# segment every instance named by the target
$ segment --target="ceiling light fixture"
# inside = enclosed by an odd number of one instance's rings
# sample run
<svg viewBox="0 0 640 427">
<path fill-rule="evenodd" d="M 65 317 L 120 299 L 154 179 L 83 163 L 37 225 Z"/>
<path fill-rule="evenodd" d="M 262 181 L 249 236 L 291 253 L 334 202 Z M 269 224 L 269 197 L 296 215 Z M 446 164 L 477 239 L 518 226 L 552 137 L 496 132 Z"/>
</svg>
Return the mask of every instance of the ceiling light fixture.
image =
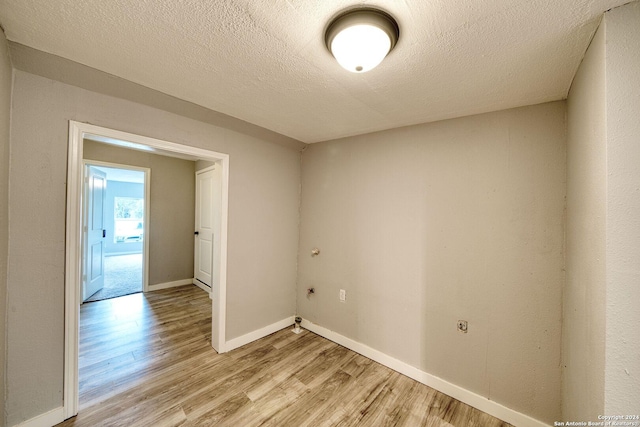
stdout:
<svg viewBox="0 0 640 427">
<path fill-rule="evenodd" d="M 360 73 L 368 71 L 376 67 L 396 45 L 399 37 L 399 28 L 397 23 L 391 15 L 378 9 L 368 8 L 360 8 L 347 11 L 337 16 L 328 26 L 325 32 L 325 40 L 326 46 L 342 67 L 354 73 Z"/>
</svg>

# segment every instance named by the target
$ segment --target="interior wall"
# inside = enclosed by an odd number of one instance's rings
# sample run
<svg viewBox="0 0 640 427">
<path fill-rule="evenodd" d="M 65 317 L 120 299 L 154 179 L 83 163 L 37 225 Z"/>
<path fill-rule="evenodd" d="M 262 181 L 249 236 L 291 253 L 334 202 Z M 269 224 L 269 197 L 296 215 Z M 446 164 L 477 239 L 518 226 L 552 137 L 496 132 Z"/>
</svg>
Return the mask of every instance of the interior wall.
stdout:
<svg viewBox="0 0 640 427">
<path fill-rule="evenodd" d="M 640 342 L 638 331 L 640 327 L 640 310 L 637 305 L 640 300 L 640 83 L 640 2 L 634 2 L 607 12 L 604 19 L 606 32 L 606 105 L 607 140 L 606 166 L 607 170 L 606 247 L 607 278 L 606 293 L 606 335 L 605 380 L 605 414 L 639 415 L 640 410 Z"/>
<path fill-rule="evenodd" d="M 200 171 L 201 170 L 215 165 L 217 163 L 213 161 L 197 160 L 196 163 L 195 167 L 196 171 Z"/>
<path fill-rule="evenodd" d="M 68 59 L 38 50 L 9 40 L 9 46 L 13 67 L 16 69 L 95 92 L 120 99 L 127 100 L 206 123 L 252 137 L 257 140 L 272 142 L 296 150 L 300 150 L 306 145 L 297 140 L 236 118 L 175 97 L 97 69 L 86 66 Z"/>
<path fill-rule="evenodd" d="M 150 189 L 149 233 L 149 284 L 152 285 L 193 278 L 194 254 L 195 184 L 195 162 L 187 160 L 119 147 L 93 141 L 84 140 L 84 159 L 151 168 Z"/>
<path fill-rule="evenodd" d="M 63 377 L 65 217 L 68 132 L 69 119 L 230 154 L 227 284 L 227 339 L 232 339 L 289 317 L 295 310 L 295 291 L 300 189 L 300 152 L 251 136 L 132 102 L 100 94 L 16 70 L 14 74 L 11 145 L 10 206 L 11 227 L 9 233 L 8 291 L 7 415 L 9 424 L 14 425 L 62 405 Z"/>
<path fill-rule="evenodd" d="M 598 421 L 598 415 L 605 415 L 604 408 L 606 262 L 606 200 L 607 196 L 605 78 L 605 32 L 603 23 L 598 30 L 573 81 L 568 100 L 567 171 L 566 281 L 563 296 L 562 357 L 562 411 L 563 419 Z"/>
<path fill-rule="evenodd" d="M 510 408 L 549 423 L 560 419 L 561 292 L 564 279 L 564 213 L 566 149 L 565 102 L 558 102 L 404 128 L 310 145 L 302 154 L 302 192 L 297 311 L 304 318 Z M 456 328 L 457 319 L 468 320 L 468 334 L 458 332 Z M 346 290 L 346 303 L 339 302 L 339 289 Z M 320 255 L 311 258 L 311 249 L 320 248 Z M 315 287 L 315 294 L 307 296 L 308 287 Z"/>
<path fill-rule="evenodd" d="M 0 31 L 0 426 L 5 426 L 5 378 L 6 332 L 7 268 L 9 233 L 9 168 L 11 101 L 13 71 L 9 55 L 6 38 L 3 31 Z"/>
</svg>

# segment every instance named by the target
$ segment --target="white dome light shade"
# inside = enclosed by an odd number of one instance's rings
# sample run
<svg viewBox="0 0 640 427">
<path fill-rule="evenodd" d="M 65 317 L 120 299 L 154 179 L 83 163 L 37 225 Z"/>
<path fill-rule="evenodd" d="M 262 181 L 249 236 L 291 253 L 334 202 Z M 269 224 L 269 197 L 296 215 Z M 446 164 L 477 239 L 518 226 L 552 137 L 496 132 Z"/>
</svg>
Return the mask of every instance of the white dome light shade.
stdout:
<svg viewBox="0 0 640 427">
<path fill-rule="evenodd" d="M 391 42 L 387 34 L 379 28 L 371 25 L 356 25 L 347 28 L 338 33 L 333 40 L 331 44 L 331 52 L 342 67 L 349 71 L 356 72 L 365 72 L 371 70 L 381 63 L 388 53 L 391 47 Z"/>
<path fill-rule="evenodd" d="M 328 27 L 325 36 L 326 45 L 341 66 L 347 70 L 356 73 L 366 72 L 376 67 L 394 47 L 398 40 L 399 30 L 396 22 L 391 16 L 377 9 L 356 9 L 339 15 Z"/>
</svg>

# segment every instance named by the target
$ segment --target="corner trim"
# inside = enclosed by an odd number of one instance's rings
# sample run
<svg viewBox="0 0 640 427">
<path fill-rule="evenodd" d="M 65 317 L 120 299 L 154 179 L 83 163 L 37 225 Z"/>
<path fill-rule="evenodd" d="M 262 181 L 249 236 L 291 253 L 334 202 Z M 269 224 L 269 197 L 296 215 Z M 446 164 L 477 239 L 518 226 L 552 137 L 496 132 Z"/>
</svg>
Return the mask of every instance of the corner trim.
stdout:
<svg viewBox="0 0 640 427">
<path fill-rule="evenodd" d="M 484 412 L 516 426 L 527 427 L 547 427 L 547 424 L 495 402 L 473 392 L 428 373 L 359 342 L 304 319 L 300 325 L 306 329 L 360 354 L 398 372 Z"/>
<path fill-rule="evenodd" d="M 25 421 L 19 424 L 15 425 L 15 427 L 50 427 L 60 423 L 64 420 L 64 407 L 59 407 L 52 410 Z"/>
<path fill-rule="evenodd" d="M 252 342 L 265 337 L 271 334 L 294 324 L 294 316 L 290 316 L 277 322 L 254 331 L 228 341 L 225 344 L 223 352 L 227 352 L 235 349 Z"/>
<path fill-rule="evenodd" d="M 188 279 L 183 279 L 175 281 L 155 284 L 151 285 L 148 286 L 148 291 L 154 291 L 158 290 L 171 288 L 176 287 L 192 284 L 192 279 L 190 278 Z"/>
</svg>

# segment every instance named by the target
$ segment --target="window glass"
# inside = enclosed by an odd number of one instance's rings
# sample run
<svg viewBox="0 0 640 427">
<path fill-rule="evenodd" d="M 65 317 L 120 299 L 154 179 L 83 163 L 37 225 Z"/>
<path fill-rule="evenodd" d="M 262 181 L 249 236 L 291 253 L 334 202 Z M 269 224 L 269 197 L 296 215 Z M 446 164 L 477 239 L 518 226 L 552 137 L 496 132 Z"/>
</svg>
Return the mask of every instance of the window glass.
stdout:
<svg viewBox="0 0 640 427">
<path fill-rule="evenodd" d="M 120 243 L 139 242 L 143 240 L 144 229 L 143 225 L 144 217 L 144 198 L 114 197 L 114 204 L 115 227 L 114 240 L 115 243 Z"/>
</svg>

